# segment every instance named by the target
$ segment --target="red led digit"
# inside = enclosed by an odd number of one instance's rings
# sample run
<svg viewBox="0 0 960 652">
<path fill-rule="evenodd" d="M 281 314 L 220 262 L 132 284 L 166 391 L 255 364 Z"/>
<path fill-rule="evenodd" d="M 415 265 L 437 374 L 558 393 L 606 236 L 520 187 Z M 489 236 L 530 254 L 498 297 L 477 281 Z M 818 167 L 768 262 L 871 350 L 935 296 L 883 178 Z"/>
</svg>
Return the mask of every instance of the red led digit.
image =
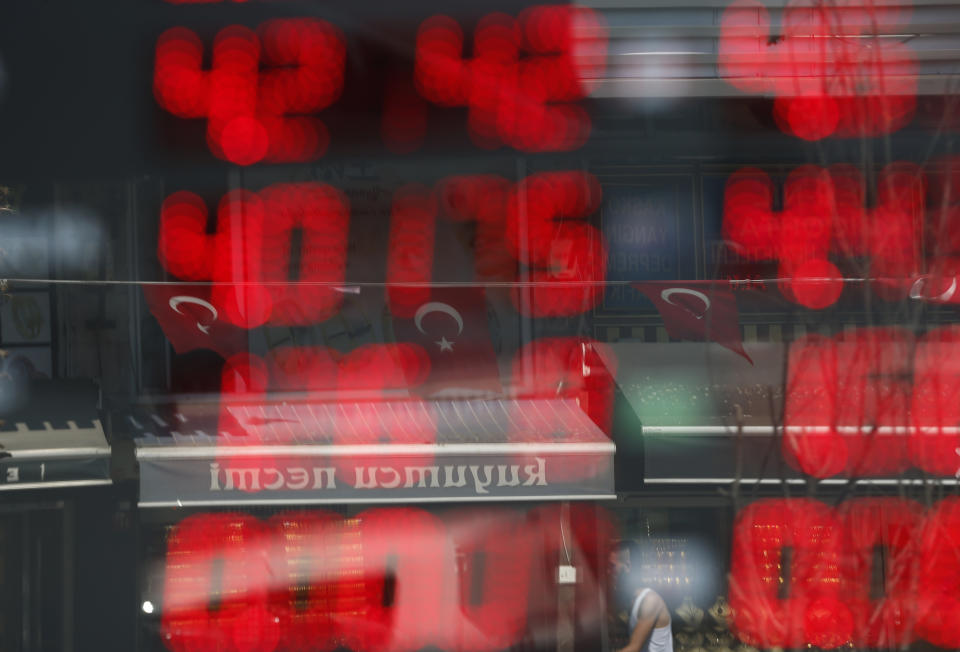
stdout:
<svg viewBox="0 0 960 652">
<path fill-rule="evenodd" d="M 739 513 L 734 525 L 730 579 L 730 604 L 733 616 L 732 631 L 743 641 L 753 646 L 798 648 L 808 644 L 823 648 L 834 648 L 846 644 L 852 637 L 853 618 L 849 607 L 842 602 L 839 590 L 840 526 L 829 506 L 809 499 L 772 499 L 752 504 Z"/>
<path fill-rule="evenodd" d="M 854 615 L 854 645 L 875 649 L 903 648 L 913 642 L 917 615 L 915 594 L 920 551 L 919 538 L 922 532 L 924 507 L 917 502 L 898 498 L 865 498 L 846 502 L 838 508 L 843 534 L 843 555 L 841 567 L 841 588 L 843 599 Z M 879 596 L 872 596 L 871 583 L 878 563 L 883 565 L 880 571 L 884 581 Z"/>
<path fill-rule="evenodd" d="M 212 277 L 212 269 L 211 261 L 215 252 L 215 243 L 206 233 L 208 214 L 206 203 L 196 194 L 184 191 L 173 193 L 162 204 L 158 242 L 158 258 L 165 269 L 176 277 L 189 281 L 208 280 Z"/>
<path fill-rule="evenodd" d="M 290 652 L 328 652 L 338 646 L 334 615 L 338 573 L 341 560 L 341 518 L 336 514 L 321 510 L 312 510 L 308 512 L 283 512 L 270 519 L 267 526 L 272 533 L 269 561 L 273 579 L 269 600 L 270 611 L 279 621 L 280 640 L 277 648 Z"/>
<path fill-rule="evenodd" d="M 779 226 L 775 219 L 772 207 L 774 199 L 774 188 L 769 176 L 761 170 L 753 168 L 742 168 L 730 176 L 727 181 L 724 196 L 722 231 L 724 239 L 735 252 L 746 259 L 755 260 L 773 259 L 777 257 L 777 247 L 779 240 Z"/>
<path fill-rule="evenodd" d="M 341 559 L 341 581 L 338 588 L 335 614 L 345 646 L 356 652 L 411 652 L 436 643 L 441 628 L 447 625 L 437 616 L 445 612 L 444 591 L 445 576 L 456 564 L 444 526 L 438 518 L 422 510 L 413 508 L 371 509 L 356 519 L 347 521 L 344 533 L 344 553 Z"/>
<path fill-rule="evenodd" d="M 232 25 L 220 31 L 214 39 L 212 67 L 209 73 L 209 93 L 207 109 L 207 143 L 215 156 L 240 165 L 247 165 L 260 161 L 266 156 L 270 144 L 264 124 L 255 117 L 258 102 L 257 91 L 261 46 L 254 31 L 244 26 Z"/>
<path fill-rule="evenodd" d="M 443 216 L 454 221 L 473 221 L 477 224 L 474 245 L 474 266 L 477 279 L 493 281 L 512 281 L 516 279 L 517 263 L 508 252 L 505 241 L 506 204 L 511 185 L 505 178 L 494 175 L 459 175 L 445 178 L 436 185 Z"/>
<path fill-rule="evenodd" d="M 872 212 L 868 234 L 868 244 L 871 255 L 870 274 L 875 278 L 874 291 L 883 298 L 890 300 L 901 300 L 906 298 L 915 276 L 922 271 L 921 249 L 925 206 L 926 187 L 924 177 L 918 166 L 910 163 L 894 163 L 885 167 L 878 180 L 878 202 Z"/>
<path fill-rule="evenodd" d="M 950 476 L 955 474 L 960 466 L 957 450 L 960 445 L 960 358 L 960 327 L 944 327 L 927 333 L 920 341 L 916 348 L 914 367 L 912 405 L 913 424 L 917 427 L 911 438 L 910 445 L 914 464 L 929 473 Z"/>
<path fill-rule="evenodd" d="M 237 24 L 223 29 L 215 36 L 211 70 L 202 69 L 203 45 L 195 33 L 181 26 L 167 30 L 157 40 L 154 76 L 154 94 L 159 104 L 174 115 L 185 118 L 207 118 L 207 143 L 215 156 L 237 164 L 248 165 L 259 162 L 301 162 L 315 159 L 325 152 L 329 138 L 325 125 L 312 115 L 336 101 L 342 90 L 346 55 L 342 35 L 328 22 L 310 18 L 268 20 L 256 32 Z"/>
<path fill-rule="evenodd" d="M 531 268 L 527 275 L 532 287 L 514 287 L 512 294 L 513 303 L 521 313 L 533 317 L 554 317 L 579 315 L 591 309 L 601 301 L 605 289 L 608 249 L 604 234 L 584 220 L 599 207 L 601 195 L 599 182 L 591 174 L 579 172 L 553 172 L 533 175 L 517 185 L 511 193 L 507 205 L 506 240 L 509 251 L 521 263 Z"/>
<path fill-rule="evenodd" d="M 478 23 L 474 33 L 472 58 L 464 58 L 464 36 L 459 24 L 448 16 L 435 16 L 422 23 L 417 37 L 415 61 L 415 82 L 422 97 L 442 106 L 468 106 L 468 132 L 476 145 L 486 148 L 495 148 L 505 144 L 523 151 L 569 151 L 582 145 L 589 134 L 590 120 L 585 110 L 571 103 L 587 96 L 589 82 L 584 79 L 586 67 L 594 77 L 602 73 L 606 50 L 606 31 L 599 16 L 592 10 L 564 5 L 542 5 L 527 9 L 517 18 L 498 13 L 486 15 Z"/>
<path fill-rule="evenodd" d="M 396 316 L 408 318 L 413 317 L 418 308 L 429 301 L 433 267 L 437 206 L 434 194 L 423 186 L 413 185 L 403 187 L 394 194 L 391 216 L 390 233 L 386 275 L 388 284 L 387 297 L 391 313 Z"/>
<path fill-rule="evenodd" d="M 256 194 L 246 191 L 234 191 L 224 196 L 218 206 L 216 235 L 208 235 L 206 207 L 202 199 L 192 193 L 178 192 L 167 198 L 162 206 L 158 255 L 161 262 L 170 273 L 187 280 L 214 280 L 211 301 L 218 309 L 218 317 L 236 325 L 249 328 L 263 324 L 268 318 L 272 305 L 270 293 L 259 283 L 262 279 L 263 229 L 263 203 Z"/>
<path fill-rule="evenodd" d="M 811 308 L 819 309 L 834 304 L 843 288 L 839 272 L 827 258 L 831 246 L 833 206 L 833 190 L 827 173 L 816 166 L 801 166 L 791 172 L 784 186 L 784 210 L 777 214 L 772 210 L 773 188 L 768 176 L 760 170 L 745 168 L 731 176 L 726 187 L 724 201 L 723 233 L 731 247 L 746 258 L 757 260 L 774 259 L 780 262 L 778 277 L 791 280 L 780 284 L 781 292 L 791 300 Z"/>
<path fill-rule="evenodd" d="M 433 191 L 419 185 L 405 186 L 396 192 L 393 199 L 387 266 L 388 302 L 392 315 L 412 319 L 418 309 L 430 300 L 431 293 L 430 282 L 433 270 L 436 222 L 438 215 L 453 222 L 476 222 L 474 261 L 476 277 L 481 280 L 511 281 L 515 279 L 516 263 L 507 251 L 505 244 L 506 205 L 510 184 L 506 179 L 492 175 L 465 175 L 446 178 L 437 183 Z"/>
<path fill-rule="evenodd" d="M 276 19 L 265 22 L 260 28 L 266 64 L 276 67 L 261 74 L 258 98 L 261 104 L 264 124 L 269 134 L 271 147 L 266 156 L 268 161 L 307 161 L 322 155 L 326 150 L 329 138 L 326 127 L 320 120 L 307 116 L 328 107 L 339 98 L 343 87 L 346 53 L 343 37 L 337 29 L 327 22 L 315 19 Z"/>
<path fill-rule="evenodd" d="M 909 47 L 901 43 L 885 42 L 868 46 L 864 35 L 891 33 L 908 20 L 908 12 L 886 7 L 816 6 L 794 0 L 788 4 L 782 19 L 782 34 L 773 40 L 769 13 L 763 4 L 754 0 L 734 0 L 723 13 L 719 46 L 719 72 L 729 83 L 745 92 L 775 95 L 774 116 L 783 132 L 807 140 L 817 140 L 831 136 L 850 137 L 875 136 L 896 131 L 911 121 L 916 107 L 916 57 Z"/>
<path fill-rule="evenodd" d="M 793 301 L 814 309 L 824 308 L 836 302 L 842 290 L 839 271 L 827 258 L 831 247 L 832 225 L 833 191 L 828 174 L 815 166 L 801 166 L 791 172 L 784 187 L 784 209 L 780 216 L 778 250 L 779 267 L 778 277 L 791 279 L 790 284 L 782 286 L 783 293 Z"/>
<path fill-rule="evenodd" d="M 925 188 L 924 177 L 917 166 L 905 163 L 894 163 L 885 167 L 878 179 L 878 199 L 875 208 L 864 208 L 864 181 L 856 169 L 847 165 L 833 166 L 828 170 L 814 166 L 802 166 L 792 171 L 784 184 L 784 208 L 778 213 L 773 210 L 773 187 L 765 172 L 746 167 L 728 178 L 724 200 L 723 235 L 732 249 L 749 260 L 778 260 L 781 292 L 790 300 L 812 309 L 821 309 L 836 303 L 843 289 L 842 275 L 829 257 L 832 251 L 848 256 L 870 256 L 874 290 L 883 298 L 894 301 L 905 298 L 921 265 L 920 249 Z"/>
<path fill-rule="evenodd" d="M 224 513 L 220 514 L 200 514 L 186 518 L 173 528 L 167 540 L 167 557 L 161 627 L 167 646 L 175 652 L 190 652 L 224 650 L 236 652 L 270 651 L 276 646 L 280 632 L 274 619 L 267 610 L 267 595 L 270 579 L 265 546 L 267 539 L 259 521 L 251 516 Z"/>
<path fill-rule="evenodd" d="M 916 626 L 918 635 L 934 645 L 948 649 L 960 647 L 960 596 L 957 591 L 960 581 L 960 558 L 956 555 L 960 545 L 960 499 L 952 496 L 940 501 L 927 515 L 926 524 L 920 544 L 919 561 L 919 581 L 917 585 L 919 618 Z"/>
<path fill-rule="evenodd" d="M 273 306 L 273 294 L 262 282 L 264 278 L 264 243 L 265 217 L 263 201 L 257 194 L 249 191 L 232 191 L 223 196 L 219 203 L 217 217 L 217 232 L 213 237 L 212 279 L 211 303 L 221 309 L 228 322 L 250 329 L 268 322 Z"/>
<path fill-rule="evenodd" d="M 309 325 L 324 321 L 337 313 L 342 300 L 342 294 L 334 284 L 345 282 L 349 220 L 348 201 L 342 193 L 328 185 L 316 183 L 275 184 L 261 191 L 264 214 L 262 253 L 262 280 L 273 284 L 269 290 L 274 305 L 269 319 L 274 324 L 295 325 Z M 295 282 L 287 282 L 290 277 L 292 232 L 296 229 L 302 234 Z"/>
<path fill-rule="evenodd" d="M 509 648 L 518 642 L 526 629 L 533 543 L 533 534 L 520 513 L 497 509 L 475 509 L 448 513 L 445 518 L 447 533 L 454 557 L 459 563 L 447 570 L 446 577 L 453 594 L 446 602 L 451 605 L 453 612 L 441 623 L 446 641 L 439 646 L 451 652 L 492 652 Z"/>
<path fill-rule="evenodd" d="M 567 414 L 546 402 L 565 399 L 587 414 L 607 437 L 611 432 L 615 367 L 614 357 L 604 345 L 585 338 L 541 338 L 526 345 L 516 356 L 513 363 L 513 382 L 516 394 L 522 401 L 513 421 L 509 435 L 513 441 L 531 442 L 531 438 L 551 443 L 583 441 L 583 433 L 569 426 Z M 551 473 L 556 477 L 569 480 L 596 476 L 610 464 L 607 455 L 587 456 L 580 455 L 568 461 L 560 460 L 552 462 Z M 519 461 L 531 464 L 535 461 L 532 457 L 521 456 Z M 541 409 L 526 401 L 544 401 Z"/>
<path fill-rule="evenodd" d="M 788 462 L 797 464 L 801 470 L 816 477 L 827 477 L 840 473 L 848 466 L 848 452 L 846 442 L 835 428 L 838 395 L 836 343 L 830 338 L 813 334 L 790 344 L 784 423 L 786 429 L 782 444 L 784 457 Z"/>
<path fill-rule="evenodd" d="M 913 346 L 912 336 L 905 331 L 894 329 L 862 329 L 830 339 L 819 336 L 810 336 L 794 343 L 790 350 L 785 416 L 786 433 L 783 442 L 784 457 L 805 472 L 818 477 L 827 477 L 841 473 L 855 477 L 874 474 L 887 475 L 902 472 L 909 466 L 907 440 L 902 434 L 879 429 L 902 428 L 909 424 L 909 384 L 907 380 Z"/>
<path fill-rule="evenodd" d="M 912 334 L 903 329 L 887 328 L 857 329 L 837 336 L 837 390 L 843 397 L 837 401 L 836 426 L 847 429 L 844 433 L 848 457 L 845 471 L 853 477 L 871 475 L 890 475 L 902 473 L 910 466 L 908 440 L 900 431 L 878 431 L 882 428 L 901 429 L 909 425 L 911 387 L 909 377 L 915 343 Z"/>
<path fill-rule="evenodd" d="M 870 241 L 871 217 L 870 212 L 865 206 L 866 189 L 864 180 L 858 168 L 848 164 L 836 164 L 829 167 L 830 178 L 833 186 L 833 197 L 835 208 L 834 235 L 834 249 L 846 257 L 861 257 L 870 255 L 871 245 Z"/>
<path fill-rule="evenodd" d="M 260 192 L 232 191 L 223 197 L 218 206 L 216 234 L 207 234 L 207 213 L 204 201 L 192 193 L 179 192 L 169 196 L 162 206 L 158 255 L 161 262 L 170 273 L 186 280 L 213 280 L 210 302 L 217 308 L 219 318 L 241 327 L 252 328 L 268 323 L 275 325 L 304 325 L 326 320 L 338 311 L 342 298 L 338 285 L 344 283 L 349 219 L 348 202 L 342 193 L 324 183 L 276 184 Z M 302 235 L 300 252 L 291 251 L 294 230 Z M 291 281 L 291 263 L 295 255 L 298 262 Z"/>
<path fill-rule="evenodd" d="M 201 118 L 207 116 L 209 105 L 210 84 L 209 75 L 202 70 L 203 52 L 204 48 L 202 42 L 195 32 L 183 27 L 174 27 L 166 31 L 158 37 L 155 53 L 155 63 L 153 85 L 155 97 L 162 107 L 171 113 L 182 118 Z"/>
</svg>

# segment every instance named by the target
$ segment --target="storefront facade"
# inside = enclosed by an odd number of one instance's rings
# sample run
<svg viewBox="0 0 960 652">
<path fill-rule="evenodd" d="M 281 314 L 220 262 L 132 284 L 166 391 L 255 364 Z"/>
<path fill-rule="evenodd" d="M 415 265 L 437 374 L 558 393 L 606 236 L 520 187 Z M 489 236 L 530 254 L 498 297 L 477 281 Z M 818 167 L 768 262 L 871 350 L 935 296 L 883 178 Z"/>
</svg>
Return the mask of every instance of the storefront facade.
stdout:
<svg viewBox="0 0 960 652">
<path fill-rule="evenodd" d="M 651 588 L 664 602 L 677 652 L 777 649 L 953 649 L 959 646 L 956 479 L 960 472 L 960 374 L 957 369 L 960 233 L 953 96 L 960 8 L 950 3 L 589 2 L 582 6 L 515 1 L 458 6 L 424 2 L 353 7 L 310 2 L 142 0 L 141 6 L 18 8 L 0 28 L 0 124 L 8 125 L 0 167 L 0 650 L 289 651 L 609 651 L 627 645 L 637 591 Z M 79 100 L 69 111 L 46 88 Z"/>
</svg>

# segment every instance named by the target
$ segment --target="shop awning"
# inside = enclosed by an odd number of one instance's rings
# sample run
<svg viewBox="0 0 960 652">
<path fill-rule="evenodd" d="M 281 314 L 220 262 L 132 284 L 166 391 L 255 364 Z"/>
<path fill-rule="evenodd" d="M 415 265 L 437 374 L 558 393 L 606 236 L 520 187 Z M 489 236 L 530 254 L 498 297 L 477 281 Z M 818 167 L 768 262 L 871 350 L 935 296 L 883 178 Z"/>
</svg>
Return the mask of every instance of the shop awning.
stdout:
<svg viewBox="0 0 960 652">
<path fill-rule="evenodd" d="M 32 381 L 0 416 L 0 490 L 24 490 L 51 487 L 67 487 L 110 484 L 110 452 L 96 408 L 97 390 L 91 383 L 60 381 Z"/>
<path fill-rule="evenodd" d="M 140 505 L 147 506 L 249 504 L 344 503 L 607 499 L 614 497 L 613 464 L 615 446 L 572 399 L 516 400 L 334 402 L 286 401 L 228 404 L 187 402 L 139 410 L 126 416 L 126 428 L 133 434 L 140 477 Z M 238 430 L 219 432 L 221 409 L 241 426 Z M 390 441 L 369 441 L 370 432 L 391 433 Z M 428 440 L 416 429 L 432 423 Z"/>
</svg>

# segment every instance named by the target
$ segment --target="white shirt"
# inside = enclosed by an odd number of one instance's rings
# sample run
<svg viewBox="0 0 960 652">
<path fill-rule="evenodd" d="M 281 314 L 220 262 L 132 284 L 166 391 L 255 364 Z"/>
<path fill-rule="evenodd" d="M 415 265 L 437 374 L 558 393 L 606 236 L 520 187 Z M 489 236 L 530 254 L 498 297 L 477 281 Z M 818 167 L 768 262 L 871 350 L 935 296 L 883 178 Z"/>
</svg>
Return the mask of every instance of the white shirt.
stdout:
<svg viewBox="0 0 960 652">
<path fill-rule="evenodd" d="M 642 648 L 643 652 L 673 652 L 673 641 L 671 624 L 669 621 L 668 624 L 662 627 L 655 627 L 651 632 L 647 640 Z M 629 626 L 631 635 L 636 627 L 638 620 L 639 612 L 642 602 L 651 589 L 647 588 L 642 591 L 636 598 L 630 613 Z"/>
</svg>

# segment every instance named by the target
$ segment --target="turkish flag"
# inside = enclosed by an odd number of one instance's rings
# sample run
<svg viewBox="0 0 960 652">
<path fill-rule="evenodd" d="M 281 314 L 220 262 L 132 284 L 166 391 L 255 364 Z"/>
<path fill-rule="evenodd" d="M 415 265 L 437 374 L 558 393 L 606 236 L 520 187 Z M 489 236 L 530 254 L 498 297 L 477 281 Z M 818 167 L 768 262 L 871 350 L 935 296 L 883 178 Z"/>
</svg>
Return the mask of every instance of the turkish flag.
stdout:
<svg viewBox="0 0 960 652">
<path fill-rule="evenodd" d="M 485 293 L 483 287 L 458 287 L 454 288 L 431 288 L 430 297 L 416 309 L 412 318 L 393 317 L 393 328 L 396 341 L 418 344 L 427 351 L 431 361 L 431 370 L 426 382 L 412 390 L 423 396 L 433 398 L 460 398 L 466 395 L 501 395 L 502 391 L 498 365 L 490 334 Z"/>
<path fill-rule="evenodd" d="M 149 310 L 159 323 L 164 333 L 178 354 L 197 349 L 210 349 L 227 358 L 236 353 L 247 351 L 248 347 L 247 331 L 220 318 L 219 310 L 210 301 L 211 288 L 207 286 L 170 284 L 147 284 L 142 286 Z"/>
<path fill-rule="evenodd" d="M 711 281 L 703 283 L 675 283 L 671 282 L 649 283 L 636 283 L 630 284 L 653 302 L 662 317 L 668 334 L 673 338 L 697 341 L 714 341 L 737 353 L 753 364 L 752 360 L 743 348 L 735 296 L 728 283 L 719 284 Z"/>
</svg>

